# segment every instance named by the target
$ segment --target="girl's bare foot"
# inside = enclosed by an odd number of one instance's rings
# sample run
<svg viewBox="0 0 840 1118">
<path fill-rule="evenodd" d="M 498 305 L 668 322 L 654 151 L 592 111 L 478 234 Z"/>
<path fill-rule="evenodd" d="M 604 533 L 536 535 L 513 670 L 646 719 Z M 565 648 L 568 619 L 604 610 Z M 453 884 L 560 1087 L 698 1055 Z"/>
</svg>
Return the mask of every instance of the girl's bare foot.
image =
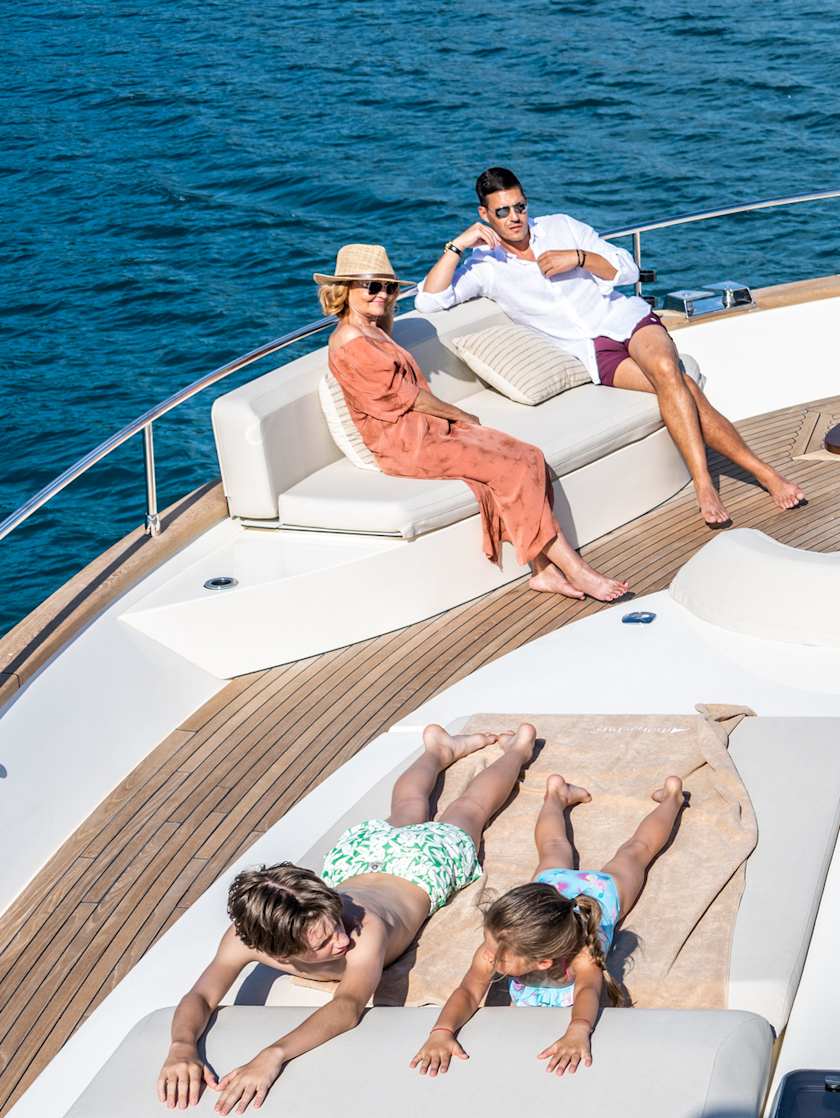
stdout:
<svg viewBox="0 0 840 1118">
<path fill-rule="evenodd" d="M 505 752 L 519 752 L 522 758 L 523 765 L 532 759 L 536 742 L 536 729 L 532 724 L 522 723 L 515 733 L 510 732 L 498 734 L 498 743 Z"/>
<path fill-rule="evenodd" d="M 552 774 L 547 777 L 545 798 L 556 797 L 563 802 L 564 807 L 570 807 L 582 803 L 590 802 L 592 798 L 590 793 L 586 789 L 576 785 L 567 783 L 560 774 Z"/>
<path fill-rule="evenodd" d="M 467 735 L 451 735 L 439 725 L 431 724 L 424 729 L 422 737 L 425 750 L 436 755 L 445 768 L 461 758 L 495 743 L 499 740 L 499 735 L 492 733 L 478 733 Z"/>
<path fill-rule="evenodd" d="M 676 799 L 683 803 L 685 797 L 682 779 L 677 776 L 672 775 L 667 777 L 662 788 L 658 789 L 652 793 L 652 798 L 655 802 L 662 803 L 669 799 Z"/>
<path fill-rule="evenodd" d="M 781 475 L 773 471 L 763 482 L 776 505 L 781 509 L 788 510 L 796 507 L 806 499 L 804 491 L 796 484 L 787 480 Z"/>
<path fill-rule="evenodd" d="M 541 592 L 556 593 L 575 599 L 582 599 L 586 596 L 568 580 L 556 566 L 550 564 L 533 573 L 528 584 L 530 589 Z"/>
<path fill-rule="evenodd" d="M 695 485 L 696 493 L 701 515 L 708 525 L 717 527 L 729 523 L 731 518 L 718 493 L 712 484 L 708 483 L 707 485 Z"/>
<path fill-rule="evenodd" d="M 599 573 L 581 559 L 578 567 L 570 573 L 570 580 L 575 587 L 590 597 L 606 602 L 612 602 L 626 594 L 629 588 L 629 582 L 609 578 Z"/>
</svg>

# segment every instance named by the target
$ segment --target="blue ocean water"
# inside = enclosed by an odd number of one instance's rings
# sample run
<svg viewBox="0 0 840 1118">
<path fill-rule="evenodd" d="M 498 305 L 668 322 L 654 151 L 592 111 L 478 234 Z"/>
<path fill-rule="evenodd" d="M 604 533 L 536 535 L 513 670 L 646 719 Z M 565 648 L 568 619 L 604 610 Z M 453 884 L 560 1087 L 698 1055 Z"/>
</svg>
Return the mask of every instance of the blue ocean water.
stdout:
<svg viewBox="0 0 840 1118">
<path fill-rule="evenodd" d="M 472 181 L 487 164 L 512 165 L 526 186 L 533 214 L 562 208 L 602 228 L 735 202 L 840 185 L 840 3 L 836 0 L 781 0 L 705 5 L 692 0 L 522 0 L 515 4 L 413 0 L 305 0 L 293 5 L 266 0 L 73 0 L 63 3 L 1 3 L 5 62 L 0 74 L 0 338 L 2 414 L 0 515 L 5 515 L 102 439 L 178 388 L 226 360 L 319 315 L 310 274 L 331 266 L 337 246 L 348 241 L 385 242 L 401 275 L 419 279 L 445 240 L 474 220 Z M 1 632 L 143 518 L 142 444 L 134 439 L 2 542 L 6 573 L 0 607 Z M 644 240 L 645 262 L 659 270 L 658 292 L 729 276 L 757 285 L 837 271 L 839 204 L 820 203 L 652 234 Z M 210 391 L 156 425 L 161 507 L 218 473 L 209 421 Z"/>
</svg>

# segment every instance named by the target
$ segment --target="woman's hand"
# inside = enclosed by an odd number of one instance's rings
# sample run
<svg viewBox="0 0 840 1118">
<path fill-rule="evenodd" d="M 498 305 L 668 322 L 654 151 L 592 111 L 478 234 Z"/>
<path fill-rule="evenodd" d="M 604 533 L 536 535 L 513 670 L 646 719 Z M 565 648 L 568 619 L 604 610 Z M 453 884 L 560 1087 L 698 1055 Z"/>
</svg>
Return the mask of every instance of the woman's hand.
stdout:
<svg viewBox="0 0 840 1118">
<path fill-rule="evenodd" d="M 166 1104 L 170 1109 L 177 1107 L 183 1108 L 198 1104 L 202 1082 L 209 1087 L 217 1088 L 217 1081 L 213 1071 L 201 1061 L 194 1045 L 173 1043 L 161 1070 L 157 1083 L 159 1101 Z"/>
<path fill-rule="evenodd" d="M 241 1115 L 252 1101 L 256 1110 L 260 1108 L 270 1088 L 279 1075 L 285 1061 L 281 1052 L 273 1048 L 267 1048 L 262 1051 L 249 1063 L 226 1074 L 220 1081 L 218 1087 L 221 1094 L 215 1108 L 218 1113 L 227 1116 L 236 1105 L 236 1113 Z"/>
<path fill-rule="evenodd" d="M 501 243 L 500 239 L 493 229 L 480 222 L 476 222 L 462 233 L 453 239 L 453 243 L 463 250 L 475 247 L 484 244 L 491 248 L 498 247 Z"/>
<path fill-rule="evenodd" d="M 564 1036 L 538 1054 L 538 1059 L 548 1059 L 547 1069 L 549 1073 L 554 1072 L 561 1076 L 567 1071 L 574 1074 L 581 1062 L 588 1068 L 592 1063 L 589 1026 L 585 1023 L 570 1023 Z"/>
<path fill-rule="evenodd" d="M 543 274 L 548 278 L 568 272 L 578 268 L 578 251 L 574 249 L 567 250 L 555 250 L 543 252 L 536 260 Z"/>
<path fill-rule="evenodd" d="M 482 425 L 479 417 L 471 413 L 466 412 L 461 409 L 458 409 L 458 414 L 454 422 L 461 422 L 473 425 Z"/>
<path fill-rule="evenodd" d="M 410 1063 L 410 1068 L 417 1068 L 422 1075 L 429 1075 L 433 1077 L 448 1071 L 452 1056 L 465 1061 L 470 1058 L 452 1033 L 442 1030 L 434 1030 L 429 1036 L 424 1044 Z"/>
</svg>

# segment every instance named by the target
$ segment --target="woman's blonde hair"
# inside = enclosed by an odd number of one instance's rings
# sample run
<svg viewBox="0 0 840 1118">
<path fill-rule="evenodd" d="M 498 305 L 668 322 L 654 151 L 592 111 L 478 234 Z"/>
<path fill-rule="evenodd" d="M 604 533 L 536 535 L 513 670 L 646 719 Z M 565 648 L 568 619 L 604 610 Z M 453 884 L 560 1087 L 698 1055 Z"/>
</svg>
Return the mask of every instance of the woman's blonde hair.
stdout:
<svg viewBox="0 0 840 1118">
<path fill-rule="evenodd" d="M 349 296 L 350 284 L 346 282 L 338 282 L 330 284 L 318 284 L 318 296 L 324 315 L 334 315 L 340 319 L 346 315 L 349 309 Z M 386 312 L 378 321 L 377 325 L 390 335 L 394 316 L 395 301 L 391 301 Z"/>
<path fill-rule="evenodd" d="M 531 882 L 508 891 L 488 908 L 485 914 L 484 925 L 500 947 L 533 960 L 552 959 L 552 967 L 538 972 L 539 977 L 561 982 L 574 958 L 585 948 L 603 972 L 608 996 L 613 1005 L 627 1005 L 626 994 L 605 968 L 606 960 L 600 928 L 602 912 L 596 899 L 582 894 L 572 899 L 564 897 L 548 883 Z"/>
</svg>

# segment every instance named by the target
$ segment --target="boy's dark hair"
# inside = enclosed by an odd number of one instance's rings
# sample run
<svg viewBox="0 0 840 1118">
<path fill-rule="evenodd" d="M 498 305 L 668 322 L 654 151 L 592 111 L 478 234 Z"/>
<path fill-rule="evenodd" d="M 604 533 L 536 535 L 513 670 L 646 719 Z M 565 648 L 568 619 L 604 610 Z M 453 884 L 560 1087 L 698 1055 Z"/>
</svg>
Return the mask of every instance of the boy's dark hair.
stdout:
<svg viewBox="0 0 840 1118">
<path fill-rule="evenodd" d="M 484 171 L 477 177 L 475 188 L 480 206 L 486 206 L 486 198 L 495 192 L 509 190 L 518 187 L 522 189 L 521 183 L 513 172 L 503 167 L 493 167 Z"/>
<path fill-rule="evenodd" d="M 228 911 L 237 935 L 246 946 L 276 958 L 286 958 L 305 953 L 311 947 L 307 935 L 313 924 L 323 917 L 341 923 L 342 907 L 340 896 L 311 871 L 283 861 L 275 865 L 242 872 L 236 876 L 229 889 Z"/>
</svg>

